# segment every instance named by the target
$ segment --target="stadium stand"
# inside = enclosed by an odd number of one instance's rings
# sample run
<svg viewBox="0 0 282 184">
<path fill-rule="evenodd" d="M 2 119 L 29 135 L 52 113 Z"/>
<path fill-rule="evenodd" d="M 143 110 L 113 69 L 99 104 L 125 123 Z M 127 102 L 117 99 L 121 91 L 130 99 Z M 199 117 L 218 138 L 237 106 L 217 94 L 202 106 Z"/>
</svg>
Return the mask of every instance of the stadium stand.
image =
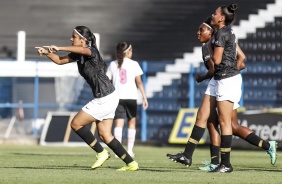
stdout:
<svg viewBox="0 0 282 184">
<path fill-rule="evenodd" d="M 136 60 L 161 61 L 173 60 L 176 58 L 181 58 L 185 52 L 192 52 L 194 46 L 199 45 L 195 35 L 200 22 L 213 13 L 213 11 L 220 5 L 227 3 L 223 0 L 212 1 L 208 0 L 177 0 L 173 1 L 165 0 L 140 0 L 136 1 L 126 0 L 119 2 L 112 0 L 107 1 L 99 0 L 85 0 L 81 2 L 73 0 L 64 0 L 60 1 L 52 0 L 47 1 L 41 0 L 27 0 L 23 2 L 15 0 L 10 0 L 2 3 L 0 14 L 2 18 L 1 23 L 3 24 L 0 34 L 1 41 L 0 48 L 7 51 L 1 54 L 1 58 L 6 58 L 10 56 L 15 57 L 16 51 L 16 32 L 24 29 L 27 33 L 27 38 L 26 59 L 41 59 L 34 50 L 34 45 L 51 44 L 64 45 L 69 43 L 69 38 L 70 30 L 77 25 L 83 24 L 89 26 L 93 31 L 101 34 L 101 50 L 104 54 L 106 58 L 113 58 L 115 45 L 119 41 L 125 40 L 132 43 L 136 51 L 134 55 Z M 252 0 L 239 0 L 240 8 L 235 24 L 238 25 L 239 20 L 246 20 L 249 14 L 257 13 L 259 9 L 265 9 L 267 3 L 273 3 L 275 0 L 256 0 L 254 4 Z M 15 11 L 10 11 L 16 7 L 22 7 Z M 252 2 L 252 6 L 248 5 Z"/>
</svg>

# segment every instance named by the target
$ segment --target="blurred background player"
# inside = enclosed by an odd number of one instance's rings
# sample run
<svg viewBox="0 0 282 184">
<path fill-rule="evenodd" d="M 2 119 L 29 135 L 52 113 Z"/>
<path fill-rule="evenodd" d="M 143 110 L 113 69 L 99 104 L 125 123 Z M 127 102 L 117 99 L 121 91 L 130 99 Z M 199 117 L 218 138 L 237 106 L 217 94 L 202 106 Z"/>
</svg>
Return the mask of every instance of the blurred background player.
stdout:
<svg viewBox="0 0 282 184">
<path fill-rule="evenodd" d="M 141 68 L 137 62 L 131 59 L 133 50 L 132 49 L 132 45 L 126 42 L 122 42 L 117 44 L 116 49 L 116 60 L 111 62 L 108 68 L 107 75 L 114 85 L 119 97 L 119 103 L 117 108 L 115 112 L 115 116 L 114 118 L 115 122 L 114 135 L 116 139 L 122 142 L 122 133 L 124 125 L 125 117 L 127 117 L 128 123 L 128 129 L 127 150 L 129 154 L 133 157 L 135 156 L 133 149 L 135 140 L 136 132 L 136 124 L 137 102 L 138 95 L 137 86 L 142 94 L 143 102 L 142 106 L 145 111 L 148 107 L 148 103 L 141 78 L 143 72 Z"/>
<path fill-rule="evenodd" d="M 84 26 L 78 26 L 73 30 L 71 40 L 73 46 L 59 47 L 53 45 L 49 46 L 37 47 L 39 55 L 45 55 L 55 63 L 60 65 L 73 62 L 77 62 L 79 72 L 91 87 L 94 99 L 87 104 L 76 114 L 71 123 L 71 127 L 91 148 L 97 152 L 97 161 L 93 164 L 92 169 L 95 169 L 101 166 L 106 160 L 110 158 L 110 154 L 106 149 L 105 150 L 86 126 L 88 123 L 96 122 L 98 133 L 102 141 L 106 143 L 107 146 L 113 150 L 115 154 L 123 160 L 127 165 L 117 170 L 122 171 L 133 171 L 138 169 L 138 163 L 132 159 L 132 158 L 123 147 L 119 141 L 113 136 L 111 132 L 115 110 L 118 104 L 118 95 L 114 87 L 106 75 L 107 67 L 100 54 L 96 46 L 96 39 L 94 35 L 90 30 L 90 29 Z M 53 52 L 58 52 L 59 51 L 71 52 L 68 55 L 61 57 Z M 48 47 L 47 51 L 44 47 Z"/>
</svg>

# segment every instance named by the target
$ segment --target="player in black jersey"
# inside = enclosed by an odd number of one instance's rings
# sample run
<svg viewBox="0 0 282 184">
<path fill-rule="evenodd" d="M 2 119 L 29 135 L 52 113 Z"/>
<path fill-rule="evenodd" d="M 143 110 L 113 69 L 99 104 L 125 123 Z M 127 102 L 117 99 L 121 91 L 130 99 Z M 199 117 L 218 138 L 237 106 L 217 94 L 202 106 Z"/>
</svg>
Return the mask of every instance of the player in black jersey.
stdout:
<svg viewBox="0 0 282 184">
<path fill-rule="evenodd" d="M 78 69 L 80 74 L 90 86 L 93 93 L 94 99 L 87 104 L 76 114 L 71 123 L 71 127 L 91 148 L 97 152 L 97 161 L 93 164 L 92 169 L 100 167 L 106 160 L 110 158 L 110 153 L 105 149 L 104 149 L 91 132 L 85 125 L 94 122 L 96 122 L 98 133 L 102 141 L 106 143 L 107 146 L 113 150 L 115 154 L 123 160 L 127 165 L 117 170 L 122 171 L 133 171 L 138 169 L 138 163 L 132 159 L 132 158 L 123 147 L 119 141 L 112 135 L 111 130 L 116 107 L 117 107 L 119 99 L 114 87 L 106 75 L 107 67 L 100 54 L 96 46 L 96 39 L 94 35 L 90 30 L 90 29 L 84 26 L 78 26 L 73 30 L 71 40 L 73 46 L 60 47 L 53 45 L 49 46 L 37 47 L 39 55 L 45 55 L 55 63 L 61 65 L 73 62 L 77 62 Z M 56 54 L 54 54 L 59 51 L 71 52 L 67 55 L 62 57 Z"/>
<path fill-rule="evenodd" d="M 271 162 L 274 166 L 276 159 L 276 141 L 268 141 L 270 142 L 265 141 L 259 137 L 250 129 L 246 127 L 242 126 L 238 123 L 237 112 L 236 108 L 240 105 L 235 105 L 233 109 L 231 120 L 232 125 L 232 129 L 233 135 L 238 136 L 243 139 L 254 145 L 263 149 L 267 151 L 270 156 Z M 201 82 L 204 80 L 213 78 L 214 69 L 214 65 L 210 58 L 210 55 L 208 50 L 208 46 L 207 42 L 213 37 L 214 31 L 210 24 L 211 20 L 210 16 L 205 22 L 201 24 L 197 33 L 199 42 L 203 43 L 202 48 L 202 54 L 204 63 L 208 71 L 205 75 L 196 75 L 195 78 L 197 82 Z M 208 121 L 207 127 L 209 131 L 211 141 L 210 150 L 211 158 L 211 162 L 203 162 L 207 165 L 204 167 L 200 167 L 200 170 L 210 171 L 216 168 L 219 163 L 220 138 L 218 127 L 218 120 L 217 113 L 215 110 L 214 113 L 210 114 L 210 117 Z M 237 44 L 237 66 L 239 70 L 245 69 L 244 59 L 245 61 L 245 56 L 243 52 Z M 205 94 L 210 95 L 210 93 L 208 92 Z"/>
<path fill-rule="evenodd" d="M 231 117 L 234 103 L 239 102 L 241 95 L 241 84 L 242 80 L 237 66 L 236 51 L 235 35 L 232 34 L 231 28 L 227 25 L 231 24 L 234 18 L 234 13 L 237 9 L 237 5 L 232 4 L 230 7 L 222 6 L 218 8 L 215 15 L 213 15 L 213 21 L 218 30 L 214 44 L 218 44 L 218 48 L 215 49 L 215 55 L 212 52 L 211 57 L 215 67 L 214 78 L 216 80 L 211 80 L 207 89 L 212 95 L 205 95 L 198 111 L 196 121 L 183 153 L 179 153 L 175 155 L 171 154 L 166 154 L 170 159 L 188 166 L 192 165 L 192 156 L 195 149 L 205 130 L 209 117 L 211 120 L 210 114 L 213 114 L 217 106 L 219 110 L 219 122 L 221 126 L 222 133 L 221 138 L 221 162 L 219 166 L 215 168 L 212 172 L 232 172 L 233 169 L 230 163 L 230 156 L 232 136 Z M 225 46 L 224 38 L 228 38 L 228 41 Z M 225 13 L 230 9 L 232 12 Z M 219 22 L 221 26 L 216 26 Z"/>
<path fill-rule="evenodd" d="M 221 156 L 221 161 L 218 167 L 209 172 L 232 172 L 233 170 L 232 166 L 230 162 L 230 157 L 232 138 L 232 131 L 231 118 L 234 104 L 240 101 L 241 93 L 242 78 L 240 74 L 237 66 L 236 49 L 236 38 L 230 26 L 235 18 L 235 13 L 239 6 L 234 3 L 228 6 L 223 5 L 216 9 L 215 13 L 212 16 L 211 24 L 217 31 L 211 41 L 211 46 L 209 50 L 211 57 L 211 59 L 214 63 L 215 70 L 214 75 L 214 83 L 215 87 L 211 88 L 210 92 L 215 94 L 216 98 L 218 113 L 218 118 L 221 129 L 221 142 L 220 146 Z"/>
</svg>

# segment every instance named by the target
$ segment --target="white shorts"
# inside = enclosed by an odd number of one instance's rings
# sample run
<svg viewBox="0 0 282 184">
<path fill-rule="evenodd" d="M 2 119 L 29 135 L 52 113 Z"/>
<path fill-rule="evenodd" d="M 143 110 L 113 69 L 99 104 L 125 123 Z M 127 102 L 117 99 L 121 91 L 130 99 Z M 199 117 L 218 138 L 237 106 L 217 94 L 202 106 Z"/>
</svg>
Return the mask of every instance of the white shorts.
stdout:
<svg viewBox="0 0 282 184">
<path fill-rule="evenodd" d="M 119 102 L 119 98 L 117 93 L 115 90 L 114 92 L 104 97 L 100 98 L 95 98 L 91 101 L 86 104 L 82 109 L 82 110 L 96 119 L 100 121 L 104 120 L 105 119 L 113 119 L 115 115 L 115 111 Z"/>
<path fill-rule="evenodd" d="M 242 79 L 241 74 L 238 74 L 238 75 L 228 78 L 220 80 L 214 80 L 214 78 L 213 78 L 210 80 L 207 88 L 205 94 L 212 96 L 215 96 L 217 101 L 223 101 L 227 100 L 233 102 L 234 104 L 233 109 L 238 109 L 236 108 L 240 107 L 239 103 L 241 96 L 241 91 Z"/>
</svg>

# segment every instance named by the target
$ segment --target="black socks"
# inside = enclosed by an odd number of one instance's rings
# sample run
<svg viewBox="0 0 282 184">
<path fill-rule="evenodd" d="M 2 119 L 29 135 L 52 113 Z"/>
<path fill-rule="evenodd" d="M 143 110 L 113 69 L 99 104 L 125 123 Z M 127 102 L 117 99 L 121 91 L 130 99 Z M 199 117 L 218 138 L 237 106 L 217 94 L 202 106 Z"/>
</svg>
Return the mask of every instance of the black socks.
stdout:
<svg viewBox="0 0 282 184">
<path fill-rule="evenodd" d="M 203 135 L 205 131 L 205 128 L 202 128 L 198 126 L 194 125 L 191 135 L 186 145 L 185 149 L 183 153 L 185 157 L 191 159 L 194 151 L 198 143 Z"/>
<path fill-rule="evenodd" d="M 220 147 L 218 146 L 210 145 L 211 163 L 212 164 L 216 165 L 220 163 L 219 162 L 220 154 L 219 156 L 220 151 Z"/>
<path fill-rule="evenodd" d="M 101 153 L 104 149 L 94 136 L 90 130 L 84 126 L 83 127 L 77 130 L 76 132 L 90 147 L 98 153 Z"/>
<path fill-rule="evenodd" d="M 254 133 L 250 133 L 245 139 L 247 141 L 252 144 L 265 150 L 268 150 L 270 146 L 268 142 L 263 140 Z"/>
<path fill-rule="evenodd" d="M 230 167 L 231 163 L 230 165 L 230 157 L 231 147 L 232 139 L 232 135 L 221 135 L 221 164 L 225 165 L 226 167 Z"/>
<path fill-rule="evenodd" d="M 130 156 L 119 141 L 115 138 L 111 141 L 111 142 L 107 144 L 109 148 L 113 150 L 116 155 L 120 158 L 127 164 L 128 164 L 133 161 L 132 157 Z"/>
</svg>

